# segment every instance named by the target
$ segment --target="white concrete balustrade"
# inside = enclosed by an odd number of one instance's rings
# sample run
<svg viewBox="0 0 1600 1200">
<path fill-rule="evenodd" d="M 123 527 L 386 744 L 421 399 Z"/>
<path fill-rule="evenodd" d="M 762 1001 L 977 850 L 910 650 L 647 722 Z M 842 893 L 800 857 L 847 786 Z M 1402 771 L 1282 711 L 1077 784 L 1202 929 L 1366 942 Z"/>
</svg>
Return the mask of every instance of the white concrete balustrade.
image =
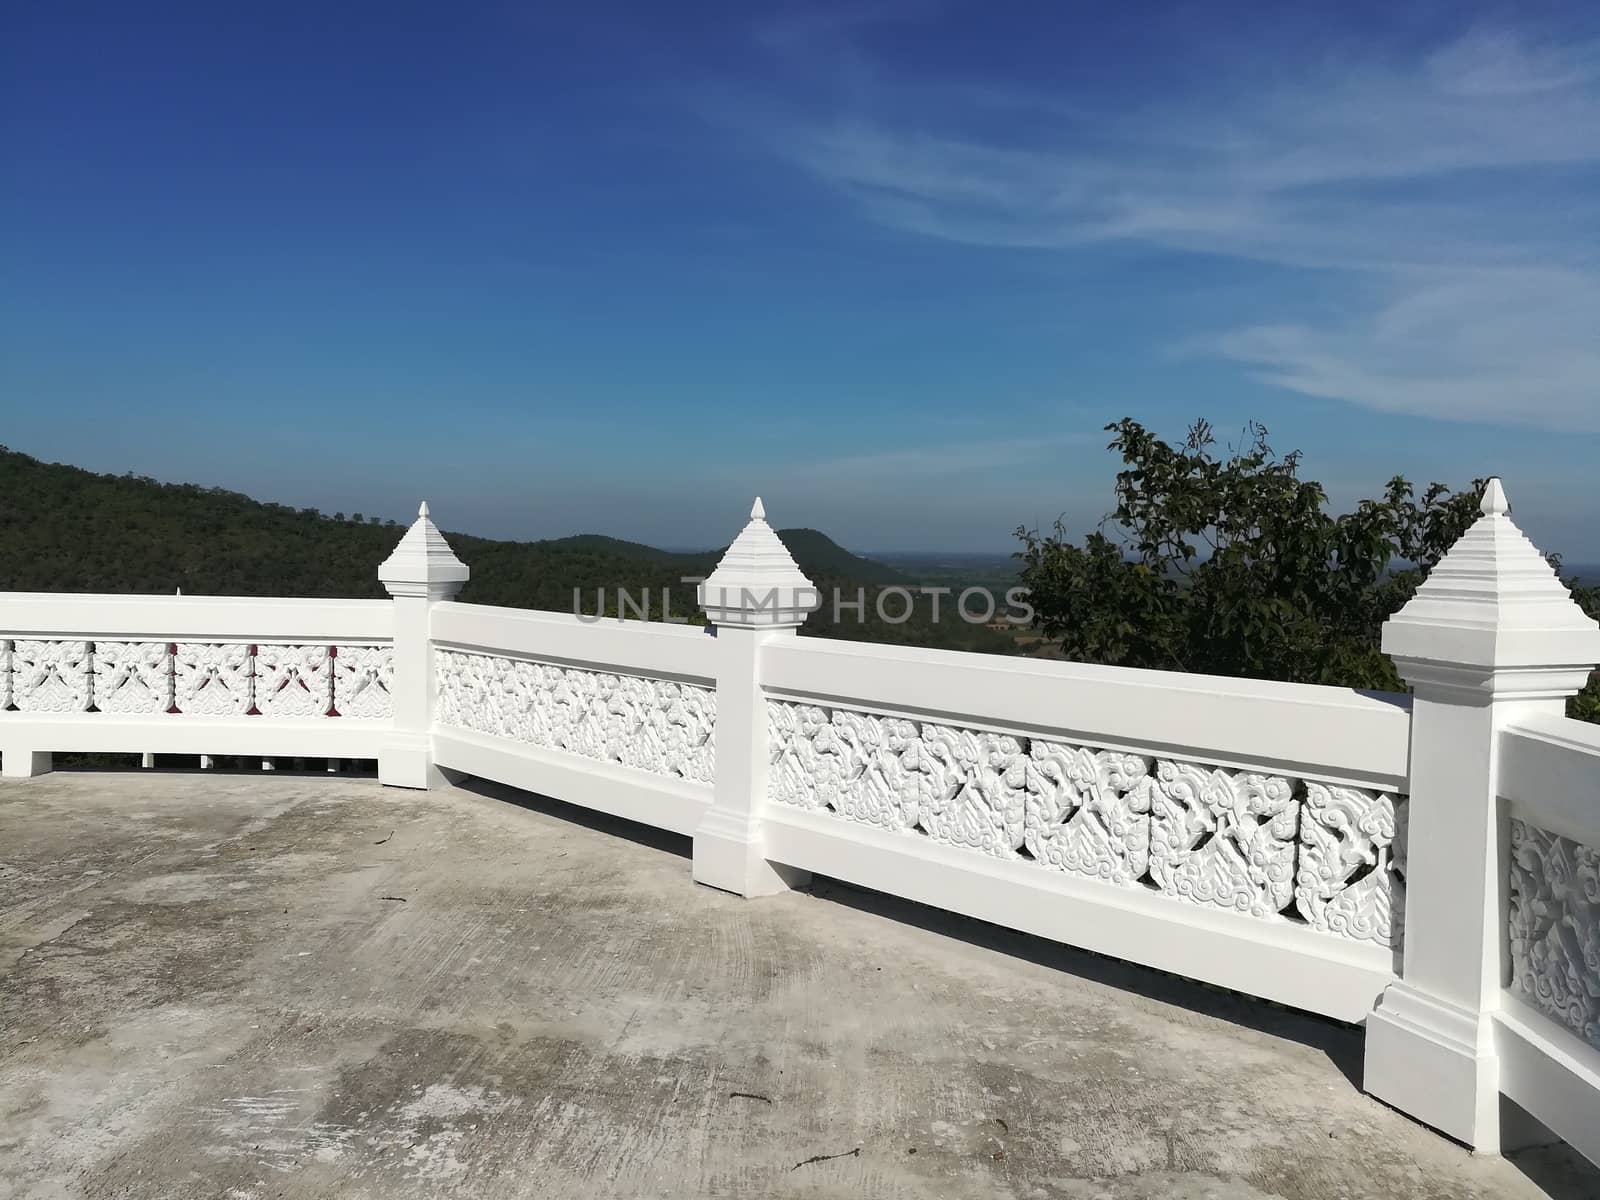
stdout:
<svg viewBox="0 0 1600 1200">
<path fill-rule="evenodd" d="M 115 752 L 376 758 L 393 725 L 394 612 L 389 602 L 218 597 L 0 593 L 0 772 L 15 778 L 48 769 L 52 752 Z"/>
<path fill-rule="evenodd" d="M 379 572 L 391 602 L 0 594 L 0 769 L 14 778 L 49 770 L 53 752 L 90 751 L 375 759 L 384 784 L 435 787 L 452 771 L 493 780 L 691 836 L 693 880 L 753 898 L 803 885 L 814 872 L 1368 1027 L 1364 1086 L 1379 1098 L 1480 1150 L 1493 1151 L 1528 1132 L 1503 1095 L 1600 1162 L 1600 729 L 1564 718 L 1561 706 L 1600 661 L 1600 628 L 1587 619 L 1514 523 L 1497 480 L 1477 522 L 1385 629 L 1384 645 L 1413 689 L 1412 696 L 797 638 L 795 632 L 819 599 L 757 507 L 700 594 L 711 628 L 491 608 L 454 601 L 468 574 L 424 510 Z"/>
</svg>

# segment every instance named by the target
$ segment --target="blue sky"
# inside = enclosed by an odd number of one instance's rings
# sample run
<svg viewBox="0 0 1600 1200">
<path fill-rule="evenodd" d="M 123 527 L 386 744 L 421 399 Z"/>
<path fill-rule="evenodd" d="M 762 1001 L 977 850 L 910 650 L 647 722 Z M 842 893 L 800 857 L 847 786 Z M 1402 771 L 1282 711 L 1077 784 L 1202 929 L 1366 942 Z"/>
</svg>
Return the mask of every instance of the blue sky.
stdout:
<svg viewBox="0 0 1600 1200">
<path fill-rule="evenodd" d="M 775 523 L 819 526 L 855 549 L 1007 549 L 1017 523 L 1092 526 L 1111 504 L 1103 424 L 1127 414 L 1176 437 L 1198 415 L 1229 432 L 1256 418 L 1347 506 L 1395 473 L 1455 483 L 1499 471 L 1522 524 L 1542 547 L 1600 561 L 1600 9 L 1592 5 L 1069 5 L 882 0 L 820 5 L 680 2 L 669 4 L 12 5 L 0 23 L 0 442 L 50 460 L 224 486 L 292 504 L 405 517 L 425 495 L 444 527 L 522 538 L 595 530 L 676 547 L 726 541 L 759 491 Z"/>
</svg>

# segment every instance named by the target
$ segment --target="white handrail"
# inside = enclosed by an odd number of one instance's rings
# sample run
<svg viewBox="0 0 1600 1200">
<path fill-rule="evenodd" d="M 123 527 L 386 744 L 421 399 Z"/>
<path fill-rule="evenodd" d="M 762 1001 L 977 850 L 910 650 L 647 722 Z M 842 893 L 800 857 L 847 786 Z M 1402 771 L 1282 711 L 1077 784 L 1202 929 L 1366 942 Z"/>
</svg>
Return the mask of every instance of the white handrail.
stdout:
<svg viewBox="0 0 1600 1200">
<path fill-rule="evenodd" d="M 766 649 L 761 680 L 768 691 L 789 698 L 811 698 L 830 705 L 928 717 L 974 727 L 1035 734 L 1107 748 L 1149 752 L 1399 791 L 1406 790 L 1410 703 L 1405 695 L 1364 693 L 1347 689 L 814 639 L 795 639 Z"/>
<path fill-rule="evenodd" d="M 441 601 L 430 606 L 432 640 L 436 646 L 500 656 L 534 658 L 600 670 L 662 678 L 707 681 L 714 676 L 712 631 L 706 627 L 642 621 L 620 621 L 614 618 L 585 619 L 571 614 L 523 610 Z"/>
<path fill-rule="evenodd" d="M 1500 733 L 1500 794 L 1543 829 L 1600 848 L 1600 726 L 1552 714 L 1525 715 Z"/>
<path fill-rule="evenodd" d="M 179 641 L 291 641 L 310 640 L 380 642 L 393 638 L 393 604 L 386 600 L 370 600 L 65 593 L 0 593 L 0 637 L 92 640 L 96 638 Z"/>
</svg>

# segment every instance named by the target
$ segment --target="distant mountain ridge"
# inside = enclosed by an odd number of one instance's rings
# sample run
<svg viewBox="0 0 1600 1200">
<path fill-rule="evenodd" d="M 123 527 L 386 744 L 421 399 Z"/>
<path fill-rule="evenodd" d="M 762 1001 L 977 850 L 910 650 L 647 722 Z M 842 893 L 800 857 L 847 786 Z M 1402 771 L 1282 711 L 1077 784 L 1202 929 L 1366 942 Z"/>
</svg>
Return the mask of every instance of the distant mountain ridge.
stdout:
<svg viewBox="0 0 1600 1200">
<path fill-rule="evenodd" d="M 803 570 L 810 575 L 884 585 L 910 582 L 910 577 L 882 562 L 850 552 L 820 531 L 803 526 L 775 531 Z M 579 534 L 533 543 L 515 543 L 526 545 L 543 545 L 562 550 L 598 552 L 636 558 L 656 563 L 681 565 L 688 571 L 710 562 L 713 566 L 726 550 L 726 546 L 707 551 L 673 551 L 599 534 Z"/>
<path fill-rule="evenodd" d="M 848 551 L 823 533 L 812 528 L 789 528 L 776 531 L 803 571 L 814 579 L 839 578 L 861 583 L 884 585 L 909 583 L 911 578 L 886 564 Z"/>
<path fill-rule="evenodd" d="M 164 483 L 130 474 L 117 476 L 51 463 L 0 446 L 0 591 L 167 592 L 179 587 L 191 594 L 382 597 L 375 571 L 404 530 L 401 525 L 364 519 L 358 521 L 261 501 L 225 489 Z M 574 587 L 592 600 L 600 588 L 673 589 L 681 616 L 690 593 L 681 578 L 710 574 L 722 552 L 678 553 L 595 533 L 523 542 L 449 533 L 458 553 L 474 573 L 461 598 L 474 602 L 571 611 Z M 876 585 L 907 581 L 885 564 L 851 553 L 818 530 L 800 528 L 777 531 L 801 567 L 812 579 Z"/>
</svg>

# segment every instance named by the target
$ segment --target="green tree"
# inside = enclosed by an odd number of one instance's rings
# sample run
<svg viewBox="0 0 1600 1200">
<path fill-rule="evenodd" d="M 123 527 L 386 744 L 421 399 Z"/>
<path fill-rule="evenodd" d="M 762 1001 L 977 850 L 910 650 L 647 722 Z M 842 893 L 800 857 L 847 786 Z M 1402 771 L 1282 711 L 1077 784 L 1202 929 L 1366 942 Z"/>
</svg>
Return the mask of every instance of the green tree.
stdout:
<svg viewBox="0 0 1600 1200">
<path fill-rule="evenodd" d="M 1115 507 L 1098 528 L 1076 544 L 1058 519 L 1050 533 L 1018 528 L 1023 577 L 1042 633 L 1075 661 L 1394 690 L 1403 686 L 1392 664 L 1378 647 L 1382 622 L 1408 600 L 1428 573 L 1477 516 L 1482 479 L 1459 491 L 1435 482 L 1418 496 L 1403 477 L 1392 477 L 1379 500 L 1364 500 L 1349 514 L 1330 515 L 1323 486 L 1300 476 L 1301 455 L 1274 452 L 1265 426 L 1250 424 L 1240 444 L 1220 451 L 1210 424 L 1198 421 L 1178 445 L 1163 440 L 1129 418 L 1106 427 L 1124 464 L 1115 481 Z M 1600 717 L 1600 693 L 1593 683 L 1571 706 L 1575 716 Z M 1600 588 L 1574 592 L 1592 616 L 1600 612 Z"/>
</svg>

